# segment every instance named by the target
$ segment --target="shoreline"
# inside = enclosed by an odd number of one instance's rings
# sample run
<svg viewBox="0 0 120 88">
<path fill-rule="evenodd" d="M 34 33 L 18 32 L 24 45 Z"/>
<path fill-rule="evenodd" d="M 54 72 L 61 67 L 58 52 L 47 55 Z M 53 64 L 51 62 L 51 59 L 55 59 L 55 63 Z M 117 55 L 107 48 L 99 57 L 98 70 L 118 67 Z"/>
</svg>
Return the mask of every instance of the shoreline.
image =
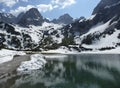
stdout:
<svg viewBox="0 0 120 88">
<path fill-rule="evenodd" d="M 25 61 L 30 60 L 30 55 L 25 55 L 21 56 L 17 56 L 13 58 L 13 60 L 0 64 L 0 75 L 3 74 L 11 73 L 11 72 L 15 71 L 17 67 L 21 64 L 21 62 Z"/>
</svg>

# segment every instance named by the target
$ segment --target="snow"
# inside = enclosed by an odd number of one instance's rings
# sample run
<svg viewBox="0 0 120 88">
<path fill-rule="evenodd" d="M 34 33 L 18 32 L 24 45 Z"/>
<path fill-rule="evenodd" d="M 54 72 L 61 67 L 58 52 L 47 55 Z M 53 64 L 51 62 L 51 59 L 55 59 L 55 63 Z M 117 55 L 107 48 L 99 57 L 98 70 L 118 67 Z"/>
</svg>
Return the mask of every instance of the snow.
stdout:
<svg viewBox="0 0 120 88">
<path fill-rule="evenodd" d="M 68 49 L 67 47 L 63 46 L 62 46 L 60 47 L 59 48 L 54 50 L 42 51 L 42 53 L 49 53 L 58 54 L 56 53 L 61 54 L 77 54 L 79 52 L 73 49 Z"/>
<path fill-rule="evenodd" d="M 120 1 L 116 3 L 111 5 L 105 6 L 104 9 L 106 9 L 116 6 L 120 4 Z"/>
<path fill-rule="evenodd" d="M 108 28 L 111 21 L 110 19 L 109 21 L 103 24 L 99 23 L 95 26 L 90 29 L 90 31 L 80 37 L 88 36 L 87 35 L 95 33 L 101 33 L 105 31 L 105 29 L 107 29 Z M 98 24 L 99 24 L 99 25 L 98 26 Z"/>
<path fill-rule="evenodd" d="M 46 59 L 47 58 L 58 58 L 56 59 L 61 58 L 59 59 L 63 58 L 66 58 L 67 56 L 68 55 L 58 54 L 53 54 L 51 55 L 44 55 Z"/>
<path fill-rule="evenodd" d="M 22 34 L 23 33 L 28 34 L 31 38 L 34 43 L 38 44 L 41 40 L 43 37 L 43 35 L 45 31 L 49 31 L 49 34 L 54 31 L 56 30 L 60 36 L 61 37 L 57 38 L 56 35 L 52 35 L 50 36 L 54 39 L 53 40 L 58 42 L 59 44 L 62 40 L 63 36 L 61 35 L 61 31 L 59 29 L 63 27 L 63 25 L 51 23 L 44 22 L 42 25 L 43 26 L 39 26 L 29 25 L 29 28 L 26 28 L 20 27 L 17 25 L 15 26 L 15 30 Z"/>
<path fill-rule="evenodd" d="M 80 19 L 79 22 L 80 23 L 84 21 L 84 19 Z"/>
<path fill-rule="evenodd" d="M 17 71 L 22 72 L 28 72 L 33 70 L 37 70 L 40 69 L 47 63 L 43 56 L 44 55 L 38 54 L 34 54 L 32 55 L 31 56 L 31 60 L 29 61 L 22 62 L 21 64 L 17 69 Z"/>
<path fill-rule="evenodd" d="M 91 20 L 97 15 L 96 14 L 92 15 L 89 19 L 88 17 L 88 20 Z"/>
<path fill-rule="evenodd" d="M 79 52 L 73 49 L 73 50 L 72 49 L 70 50 L 67 47 L 64 47 L 64 46 L 61 47 L 57 49 L 54 50 L 43 51 L 41 53 L 48 53 L 49 54 L 50 53 L 50 54 L 60 54 L 60 55 L 45 55 L 46 58 L 61 58 L 61 57 L 66 57 L 66 56 L 62 56 L 61 54 L 65 55 L 65 54 L 120 54 L 120 47 L 116 47 L 116 49 L 111 49 L 111 50 L 104 50 L 104 51 L 100 51 L 100 50 L 93 50 L 93 51 L 81 51 L 81 52 Z M 71 51 L 72 50 L 72 51 Z M 61 55 L 61 56 L 60 55 Z"/>
<path fill-rule="evenodd" d="M 115 32 L 114 33 L 110 35 L 106 35 L 106 37 L 105 38 L 101 38 L 99 41 L 95 41 L 97 42 L 91 45 L 89 45 L 83 44 L 82 46 L 87 48 L 98 49 L 102 48 L 103 47 L 115 47 L 116 44 L 119 43 L 120 39 L 117 38 L 120 32 L 120 30 L 115 30 Z M 112 39 L 112 40 L 111 41 L 111 39 Z"/>
<path fill-rule="evenodd" d="M 13 57 L 16 55 L 25 55 L 25 53 L 21 51 L 16 51 L 3 49 L 1 50 L 0 51 L 0 64 L 13 60 Z"/>
</svg>

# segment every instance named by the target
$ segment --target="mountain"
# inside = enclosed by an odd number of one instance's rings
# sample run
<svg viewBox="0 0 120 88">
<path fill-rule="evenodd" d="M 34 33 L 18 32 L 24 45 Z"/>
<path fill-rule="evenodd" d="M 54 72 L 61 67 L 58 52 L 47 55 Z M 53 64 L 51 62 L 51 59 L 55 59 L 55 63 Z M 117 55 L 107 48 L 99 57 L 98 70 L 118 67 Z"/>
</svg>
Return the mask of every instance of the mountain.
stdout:
<svg viewBox="0 0 120 88">
<path fill-rule="evenodd" d="M 71 51 L 73 50 L 81 52 L 85 51 L 102 51 L 107 50 L 116 49 L 120 47 L 120 1 L 118 0 L 101 0 L 100 2 L 95 8 L 93 12 L 91 17 L 87 18 L 81 17 L 73 22 L 65 26 L 64 26 L 60 24 L 56 24 L 52 23 L 44 22 L 43 18 L 37 10 L 38 9 L 33 8 L 28 11 L 22 15 L 22 17 L 20 19 L 19 24 L 23 26 L 30 25 L 32 25 L 31 26 L 24 28 L 17 25 L 7 24 L 9 23 L 0 22 L 0 47 L 2 48 L 6 48 L 18 50 L 45 50 L 58 49 L 62 47 L 64 49 Z M 70 16 L 67 15 L 59 17 L 60 20 L 59 21 L 63 22 L 63 18 L 65 19 Z M 40 23 L 41 21 L 41 25 Z"/>
<path fill-rule="evenodd" d="M 80 43 L 80 48 L 83 50 L 106 50 L 115 49 L 119 47 L 120 43 L 120 18 L 119 20 L 120 16 L 120 1 L 118 0 L 101 0 L 100 2 L 94 10 L 93 12 L 93 16 L 94 16 L 92 20 L 93 22 L 95 19 L 95 23 L 92 23 L 93 27 L 92 25 L 91 27 L 87 33 L 82 35 L 81 37 L 80 35 L 80 40 L 79 45 Z"/>
<path fill-rule="evenodd" d="M 45 50 L 49 48 L 50 49 L 52 49 L 60 43 L 63 36 L 62 35 L 61 31 L 59 29 L 63 26 L 61 25 L 51 23 L 47 23 L 45 22 L 41 25 L 43 26 L 36 26 L 32 25 L 28 28 L 29 27 L 24 27 L 26 28 L 16 25 L 17 26 L 13 25 L 12 25 L 2 22 L 0 22 L 0 49 L 3 48 L 5 48 L 17 50 L 40 50 L 44 49 Z M 54 46 L 54 47 L 51 46 L 55 45 Z"/>
<path fill-rule="evenodd" d="M 87 50 L 93 51 L 106 50 L 115 49 L 119 47 L 120 43 L 120 18 L 120 1 L 118 0 L 101 0 L 99 4 L 95 8 L 91 17 L 86 19 L 80 19 L 62 28 L 63 33 L 64 37 L 64 39 L 67 39 L 67 42 L 63 45 L 69 47 L 69 45 L 74 45 L 74 49 L 75 48 L 79 51 L 89 51 Z M 76 46 L 77 45 L 79 46 Z"/>
<path fill-rule="evenodd" d="M 16 23 L 18 23 L 25 13 L 23 12 L 22 12 L 17 16 Z"/>
<path fill-rule="evenodd" d="M 57 19 L 52 19 L 54 20 L 50 21 L 56 24 L 69 24 L 73 22 L 73 18 L 68 14 L 65 14 L 61 16 Z"/>
<path fill-rule="evenodd" d="M 108 6 L 112 6 L 120 2 L 118 1 L 120 0 L 101 0 L 99 4 L 97 5 L 92 14 L 98 13 L 99 12 L 104 9 L 110 7 Z"/>
<path fill-rule="evenodd" d="M 7 23 L 16 23 L 16 17 L 9 13 L 0 12 L 0 20 Z"/>
<path fill-rule="evenodd" d="M 44 21 L 42 15 L 39 13 L 38 9 L 35 8 L 32 8 L 26 12 L 24 15 L 22 15 L 22 17 L 20 17 L 20 20 L 18 22 L 19 25 L 21 25 L 21 26 L 28 26 L 29 25 L 41 26 Z M 19 16 L 20 16 L 20 15 Z"/>
</svg>

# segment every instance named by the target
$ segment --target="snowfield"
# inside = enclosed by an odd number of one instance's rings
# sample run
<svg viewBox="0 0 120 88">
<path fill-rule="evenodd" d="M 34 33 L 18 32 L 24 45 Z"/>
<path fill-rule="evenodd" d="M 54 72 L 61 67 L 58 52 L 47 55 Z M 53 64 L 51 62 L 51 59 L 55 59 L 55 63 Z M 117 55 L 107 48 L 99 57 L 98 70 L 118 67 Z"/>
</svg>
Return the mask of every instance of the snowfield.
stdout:
<svg viewBox="0 0 120 88">
<path fill-rule="evenodd" d="M 35 54 L 31 55 L 31 60 L 29 61 L 22 62 L 21 64 L 17 69 L 18 72 L 28 72 L 33 70 L 37 70 L 43 68 L 43 66 L 47 63 L 46 60 L 45 60 L 43 55 L 39 54 Z"/>
<path fill-rule="evenodd" d="M 25 55 L 25 53 L 21 51 L 16 51 L 3 49 L 1 50 L 0 51 L 0 64 L 13 60 L 13 57 L 16 55 Z"/>
</svg>

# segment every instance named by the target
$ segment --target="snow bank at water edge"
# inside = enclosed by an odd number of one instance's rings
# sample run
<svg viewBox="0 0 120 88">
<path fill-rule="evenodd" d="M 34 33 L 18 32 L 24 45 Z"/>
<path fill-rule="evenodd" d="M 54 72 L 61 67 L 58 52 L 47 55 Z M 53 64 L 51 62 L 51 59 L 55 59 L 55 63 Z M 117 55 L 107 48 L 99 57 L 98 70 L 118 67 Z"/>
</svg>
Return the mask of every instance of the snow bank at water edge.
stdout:
<svg viewBox="0 0 120 88">
<path fill-rule="evenodd" d="M 0 51 L 0 64 L 13 60 L 13 57 L 16 55 L 25 55 L 25 53 L 21 51 L 16 51 L 4 49 L 3 49 L 1 50 Z"/>
<path fill-rule="evenodd" d="M 51 53 L 56 54 L 75 54 L 80 53 L 78 51 L 72 48 L 70 49 L 64 46 L 63 46 L 59 47 L 59 48 L 54 50 L 42 51 L 42 53 L 50 53 L 53 54 Z"/>
<path fill-rule="evenodd" d="M 83 51 L 79 52 L 73 49 L 71 50 L 66 47 L 63 46 L 59 48 L 54 50 L 42 51 L 42 53 L 46 53 L 57 54 L 120 54 L 120 47 L 116 47 L 116 49 L 106 50 L 102 51 L 98 50 L 88 51 Z M 46 55 L 45 57 L 47 57 Z M 50 57 L 49 56 L 49 58 L 50 58 Z"/>
<path fill-rule="evenodd" d="M 102 51 L 97 50 L 93 51 L 84 51 L 79 53 L 82 54 L 120 54 L 120 47 L 116 47 L 118 48 L 114 49 Z"/>
<path fill-rule="evenodd" d="M 35 55 L 31 55 L 31 60 L 29 61 L 22 62 L 21 64 L 17 69 L 18 72 L 28 72 L 33 70 L 37 70 L 43 68 L 43 66 L 47 63 L 46 60 L 45 60 L 43 55 L 39 54 L 33 54 Z"/>
</svg>

